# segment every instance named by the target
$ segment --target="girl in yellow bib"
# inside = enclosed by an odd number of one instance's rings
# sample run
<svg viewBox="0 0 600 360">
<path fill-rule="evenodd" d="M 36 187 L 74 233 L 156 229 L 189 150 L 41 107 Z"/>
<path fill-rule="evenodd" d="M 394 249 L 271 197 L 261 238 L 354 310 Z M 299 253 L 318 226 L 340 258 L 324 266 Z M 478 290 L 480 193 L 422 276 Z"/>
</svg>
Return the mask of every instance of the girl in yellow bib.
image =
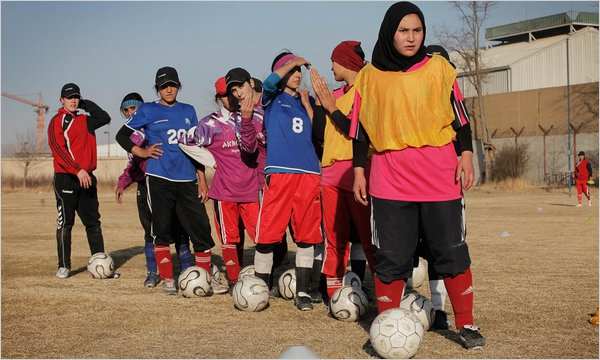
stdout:
<svg viewBox="0 0 600 360">
<path fill-rule="evenodd" d="M 371 63 L 364 67 L 355 80 L 356 93 L 351 121 L 351 134 L 354 138 L 354 163 L 355 181 L 353 189 L 356 200 L 364 204 L 368 204 L 364 164 L 369 143 L 359 141 L 361 133 L 366 134 L 375 151 L 371 163 L 368 194 L 371 200 L 372 240 L 375 247 L 375 290 L 379 312 L 399 306 L 406 279 L 412 275 L 413 260 L 420 238 L 431 252 L 433 261 L 428 262 L 443 277 L 454 312 L 456 328 L 463 346 L 468 349 L 483 348 L 485 340 L 473 322 L 473 292 L 469 253 L 465 238 L 466 234 L 463 192 L 471 187 L 474 177 L 470 126 L 455 79 L 456 71 L 446 59 L 439 55 L 428 55 L 424 43 L 426 30 L 424 16 L 418 7 L 409 2 L 400 2 L 391 6 L 384 17 L 374 49 Z M 461 157 L 457 159 L 453 139 L 458 141 Z"/>
</svg>

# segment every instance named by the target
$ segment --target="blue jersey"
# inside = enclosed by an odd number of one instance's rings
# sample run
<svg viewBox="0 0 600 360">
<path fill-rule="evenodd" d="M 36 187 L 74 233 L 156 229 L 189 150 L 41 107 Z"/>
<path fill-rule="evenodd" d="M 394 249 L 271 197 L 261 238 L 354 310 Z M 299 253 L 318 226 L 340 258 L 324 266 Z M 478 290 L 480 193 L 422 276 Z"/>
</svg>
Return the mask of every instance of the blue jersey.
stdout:
<svg viewBox="0 0 600 360">
<path fill-rule="evenodd" d="M 320 174 L 319 161 L 312 142 L 312 122 L 301 101 L 300 96 L 296 97 L 283 91 L 277 89 L 277 83 L 281 80 L 276 73 L 272 73 L 263 83 L 264 124 L 266 129 L 267 147 L 267 156 L 265 168 L 265 173 L 303 173 Z"/>
<path fill-rule="evenodd" d="M 148 158 L 147 163 L 146 174 L 151 175 L 173 181 L 193 181 L 197 179 L 195 166 L 179 147 L 178 139 L 189 132 L 193 132 L 199 122 L 194 107 L 188 104 L 177 102 L 171 107 L 162 104 L 157 101 L 142 104 L 130 118 L 125 125 L 134 130 L 144 129 L 149 144 L 162 143 L 159 148 L 163 151 L 162 155 L 156 159 Z"/>
</svg>

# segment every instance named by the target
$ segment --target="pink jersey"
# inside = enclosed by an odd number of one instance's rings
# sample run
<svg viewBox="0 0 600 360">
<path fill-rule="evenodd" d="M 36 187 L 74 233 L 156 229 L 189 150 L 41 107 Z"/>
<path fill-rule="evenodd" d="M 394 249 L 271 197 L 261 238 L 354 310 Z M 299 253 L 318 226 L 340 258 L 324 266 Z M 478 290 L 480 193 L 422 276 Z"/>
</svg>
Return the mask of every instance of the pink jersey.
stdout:
<svg viewBox="0 0 600 360">
<path fill-rule="evenodd" d="M 234 202 L 258 202 L 256 157 L 246 156 L 250 154 L 241 152 L 238 142 L 238 132 L 241 125 L 235 120 L 235 116 L 223 108 L 201 119 L 192 136 L 188 135 L 184 142 L 189 145 L 203 146 L 211 152 L 215 159 L 217 166 L 210 188 L 208 196 L 213 199 Z"/>
<path fill-rule="evenodd" d="M 117 187 L 124 189 L 136 182 L 145 181 L 146 159 L 140 158 L 128 152 L 129 161 L 121 176 L 119 177 Z M 134 144 L 142 148 L 147 147 L 148 142 L 145 138 L 144 132 L 140 130 L 141 131 L 135 131 L 130 137 Z"/>
<path fill-rule="evenodd" d="M 388 150 L 374 153 L 372 158 L 369 184 L 370 188 L 370 195 L 378 198 L 401 201 L 422 202 L 447 201 L 459 199 L 463 197 L 461 183 L 455 181 L 458 160 L 452 140 L 441 146 L 408 147 L 401 150 Z M 355 136 L 359 123 L 358 114 L 362 105 L 362 99 L 358 91 L 355 95 L 354 106 L 351 116 L 351 135 Z M 426 57 L 423 61 L 412 67 L 408 72 L 415 71 L 425 66 L 430 59 Z M 462 97 L 455 80 L 452 89 L 456 96 Z M 460 120 L 463 125 L 467 121 L 463 113 L 459 113 Z M 449 97 L 449 106 L 455 106 L 451 102 Z M 411 96 L 416 97 L 417 93 Z M 419 100 L 415 98 L 415 103 Z"/>
</svg>

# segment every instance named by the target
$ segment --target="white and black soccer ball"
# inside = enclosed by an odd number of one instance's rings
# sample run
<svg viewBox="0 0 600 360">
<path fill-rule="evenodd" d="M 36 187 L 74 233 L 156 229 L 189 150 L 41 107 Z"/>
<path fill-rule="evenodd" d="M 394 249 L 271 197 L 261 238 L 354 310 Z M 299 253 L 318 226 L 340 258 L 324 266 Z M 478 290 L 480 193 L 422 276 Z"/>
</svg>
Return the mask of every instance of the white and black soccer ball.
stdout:
<svg viewBox="0 0 600 360">
<path fill-rule="evenodd" d="M 354 272 L 350 271 L 348 271 L 342 279 L 342 284 L 345 285 L 350 286 L 361 289 L 362 287 L 362 283 L 359 276 Z"/>
<path fill-rule="evenodd" d="M 421 347 L 425 330 L 419 319 L 409 310 L 398 308 L 393 308 L 384 311 L 376 316 L 370 327 L 370 338 L 372 347 L 381 358 L 400 359 L 405 359 L 413 357 Z"/>
<path fill-rule="evenodd" d="M 351 322 L 358 321 L 367 313 L 368 305 L 368 300 L 365 294 L 360 287 L 357 288 L 349 285 L 345 285 L 335 291 L 330 300 L 329 305 L 329 310 L 332 316 L 339 320 Z"/>
<path fill-rule="evenodd" d="M 240 270 L 240 272 L 238 276 L 238 279 L 242 279 L 246 277 L 247 276 L 255 276 L 255 269 L 254 265 L 248 265 Z"/>
<path fill-rule="evenodd" d="M 211 276 L 213 280 L 219 283 L 220 283 L 221 279 L 221 274 L 219 269 L 217 265 L 213 263 L 211 263 Z"/>
<path fill-rule="evenodd" d="M 103 279 L 108 278 L 114 275 L 115 265 L 113 260 L 111 256 L 103 252 L 99 252 L 92 255 L 88 260 L 87 264 L 87 268 L 93 279 Z"/>
<path fill-rule="evenodd" d="M 433 304 L 430 299 L 423 295 L 417 292 L 410 292 L 405 294 L 401 301 L 400 308 L 406 309 L 412 311 L 419 319 L 423 325 L 425 331 L 429 330 L 429 329 L 435 320 L 435 310 Z"/>
<path fill-rule="evenodd" d="M 296 292 L 296 276 L 295 267 L 287 270 L 281 274 L 278 281 L 278 285 L 280 297 L 286 300 L 291 300 L 295 298 Z"/>
<path fill-rule="evenodd" d="M 190 266 L 179 275 L 178 281 L 178 285 L 183 297 L 189 298 L 206 296 L 210 294 L 211 288 L 210 284 L 211 282 L 209 273 L 203 268 L 196 266 Z"/>
<path fill-rule="evenodd" d="M 269 304 L 269 290 L 267 284 L 261 279 L 255 276 L 247 276 L 238 280 L 233 287 L 232 292 L 232 296 L 235 308 L 242 311 L 257 312 L 267 308 Z"/>
<path fill-rule="evenodd" d="M 413 268 L 412 277 L 408 279 L 406 284 L 408 289 L 415 289 L 421 286 L 425 281 L 427 277 L 427 267 L 424 261 L 419 257 L 419 263 L 417 267 Z"/>
</svg>

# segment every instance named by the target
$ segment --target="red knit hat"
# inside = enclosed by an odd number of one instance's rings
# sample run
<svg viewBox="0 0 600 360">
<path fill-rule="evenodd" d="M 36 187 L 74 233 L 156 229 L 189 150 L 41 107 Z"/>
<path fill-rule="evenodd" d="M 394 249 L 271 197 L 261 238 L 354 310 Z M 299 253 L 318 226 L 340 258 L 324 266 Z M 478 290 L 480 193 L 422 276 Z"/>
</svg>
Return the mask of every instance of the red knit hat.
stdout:
<svg viewBox="0 0 600 360">
<path fill-rule="evenodd" d="M 219 95 L 226 95 L 227 93 L 227 89 L 225 77 L 220 77 L 215 83 L 216 94 Z"/>
<path fill-rule="evenodd" d="M 343 41 L 335 47 L 331 56 L 331 60 L 348 69 L 354 71 L 358 72 L 364 67 L 365 63 L 364 58 L 364 54 L 360 47 L 361 43 L 356 41 Z M 358 47 L 358 51 L 357 53 L 356 47 Z"/>
</svg>

